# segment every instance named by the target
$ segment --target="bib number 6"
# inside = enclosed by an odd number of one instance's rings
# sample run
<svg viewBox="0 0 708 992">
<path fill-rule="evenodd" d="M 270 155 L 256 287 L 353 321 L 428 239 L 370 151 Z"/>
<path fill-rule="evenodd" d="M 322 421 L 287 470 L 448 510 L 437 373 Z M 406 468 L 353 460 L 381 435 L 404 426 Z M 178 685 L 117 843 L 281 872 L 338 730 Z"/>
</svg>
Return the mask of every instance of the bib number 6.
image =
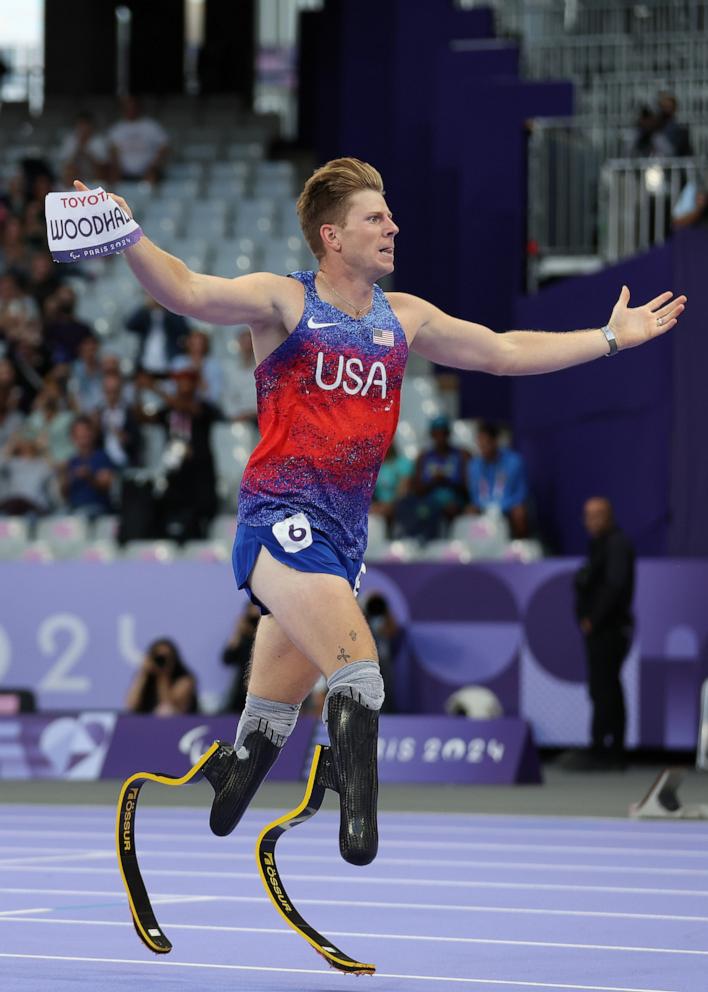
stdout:
<svg viewBox="0 0 708 992">
<path fill-rule="evenodd" d="M 309 522 L 304 513 L 298 513 L 272 525 L 272 531 L 282 548 L 288 553 L 296 553 L 310 546 L 313 542 L 312 534 Z"/>
</svg>

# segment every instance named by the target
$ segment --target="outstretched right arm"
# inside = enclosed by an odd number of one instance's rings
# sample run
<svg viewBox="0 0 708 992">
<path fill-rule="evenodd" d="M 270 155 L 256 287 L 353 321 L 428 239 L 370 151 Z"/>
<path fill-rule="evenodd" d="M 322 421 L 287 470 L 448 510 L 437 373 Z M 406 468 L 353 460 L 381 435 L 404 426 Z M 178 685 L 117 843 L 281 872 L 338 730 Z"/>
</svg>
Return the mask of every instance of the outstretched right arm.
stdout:
<svg viewBox="0 0 708 992">
<path fill-rule="evenodd" d="M 147 293 L 167 309 L 175 313 L 215 324 L 258 324 L 271 323 L 278 317 L 276 301 L 283 278 L 269 273 L 257 273 L 230 279 L 195 273 L 182 261 L 162 250 L 144 235 L 136 244 L 125 250 L 124 254 L 132 271 Z M 124 199 L 111 193 L 116 202 L 132 217 L 132 212 Z M 88 189 L 82 182 L 75 181 L 74 185 L 80 192 Z"/>
</svg>

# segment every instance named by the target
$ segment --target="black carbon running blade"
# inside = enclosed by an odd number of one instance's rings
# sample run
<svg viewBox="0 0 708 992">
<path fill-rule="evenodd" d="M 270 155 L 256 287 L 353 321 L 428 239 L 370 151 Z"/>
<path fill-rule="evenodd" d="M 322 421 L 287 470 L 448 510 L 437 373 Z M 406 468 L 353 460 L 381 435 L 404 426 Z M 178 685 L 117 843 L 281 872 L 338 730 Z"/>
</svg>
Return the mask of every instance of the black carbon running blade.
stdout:
<svg viewBox="0 0 708 992">
<path fill-rule="evenodd" d="M 337 791 L 336 781 L 329 748 L 318 745 L 315 751 L 304 798 L 298 807 L 265 827 L 258 839 L 256 851 L 257 861 L 262 882 L 273 904 L 286 923 L 306 940 L 334 968 L 345 973 L 358 974 L 375 974 L 375 965 L 358 961 L 345 953 L 305 921 L 290 899 L 284 886 L 277 867 L 275 852 L 277 841 L 286 831 L 310 819 L 320 808 L 327 788 Z"/>
<path fill-rule="evenodd" d="M 135 827 L 138 799 L 143 785 L 148 781 L 177 788 L 201 778 L 201 769 L 221 744 L 217 740 L 184 776 L 177 777 L 153 773 L 139 772 L 129 777 L 122 785 L 117 806 L 116 837 L 116 847 L 121 876 L 126 890 L 132 919 L 138 936 L 148 949 L 159 955 L 171 952 L 172 945 L 156 919 L 139 866 L 136 846 Z"/>
</svg>

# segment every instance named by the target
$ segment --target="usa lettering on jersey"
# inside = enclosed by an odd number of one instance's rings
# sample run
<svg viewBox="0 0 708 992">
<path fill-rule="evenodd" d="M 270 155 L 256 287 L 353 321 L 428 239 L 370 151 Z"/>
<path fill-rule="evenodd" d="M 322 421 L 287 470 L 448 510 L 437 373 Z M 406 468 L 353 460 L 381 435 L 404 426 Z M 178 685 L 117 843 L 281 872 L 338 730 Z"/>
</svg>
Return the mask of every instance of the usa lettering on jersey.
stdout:
<svg viewBox="0 0 708 992">
<path fill-rule="evenodd" d="M 386 399 L 387 383 L 386 366 L 380 361 L 374 361 L 366 373 L 364 363 L 359 357 L 350 357 L 345 359 L 343 355 L 338 355 L 337 371 L 333 380 L 327 384 L 323 378 L 325 354 L 321 351 L 318 353 L 315 380 L 319 388 L 328 391 L 335 390 L 341 387 L 347 394 L 366 396 L 372 388 L 378 386 L 381 391 L 381 399 Z"/>
</svg>

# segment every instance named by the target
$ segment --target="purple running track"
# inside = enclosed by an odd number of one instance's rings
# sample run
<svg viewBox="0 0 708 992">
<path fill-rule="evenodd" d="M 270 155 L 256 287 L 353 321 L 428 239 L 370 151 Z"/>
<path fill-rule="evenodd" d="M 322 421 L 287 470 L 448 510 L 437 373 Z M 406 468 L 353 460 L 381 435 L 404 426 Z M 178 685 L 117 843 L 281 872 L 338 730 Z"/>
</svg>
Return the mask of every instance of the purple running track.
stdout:
<svg viewBox="0 0 708 992">
<path fill-rule="evenodd" d="M 382 814 L 380 856 L 367 869 L 348 867 L 338 855 L 336 816 L 326 810 L 279 841 L 279 866 L 290 895 L 307 920 L 351 955 L 376 964 L 379 973 L 370 980 L 380 992 L 448 992 L 457 988 L 480 992 L 576 992 L 701 992 L 708 967 L 708 824 L 433 814 Z M 104 807 L 13 806 L 0 806 L 0 970 L 3 988 L 17 992 L 58 992 L 81 989 L 116 992 L 170 989 L 329 992 L 355 979 L 337 974 L 282 922 L 261 887 L 254 858 L 255 837 L 274 814 L 261 810 L 249 811 L 235 834 L 223 840 L 209 834 L 206 809 L 141 807 L 136 828 L 141 865 L 158 918 L 175 946 L 170 956 L 156 957 L 139 942 L 131 924 L 113 847 L 114 809 Z"/>
</svg>

